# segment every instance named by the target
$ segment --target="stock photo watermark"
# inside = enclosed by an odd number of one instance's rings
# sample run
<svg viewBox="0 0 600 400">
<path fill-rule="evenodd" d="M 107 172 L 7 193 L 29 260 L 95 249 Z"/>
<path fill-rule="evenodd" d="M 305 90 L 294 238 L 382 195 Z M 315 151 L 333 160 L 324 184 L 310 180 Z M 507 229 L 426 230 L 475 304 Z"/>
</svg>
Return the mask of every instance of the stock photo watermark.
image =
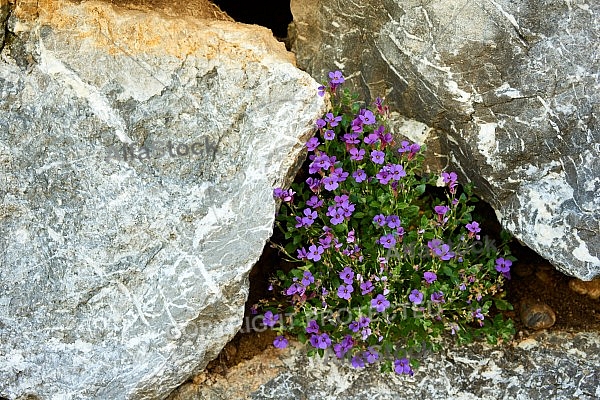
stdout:
<svg viewBox="0 0 600 400">
<path fill-rule="evenodd" d="M 128 144 L 114 145 L 108 148 L 105 161 L 113 160 L 126 161 L 141 160 L 139 161 L 164 158 L 180 158 L 184 157 L 193 158 L 213 159 L 217 151 L 217 146 L 206 137 L 196 142 L 190 143 L 178 143 L 170 140 L 165 142 L 160 141 L 150 144 L 139 145 L 133 144 Z"/>
</svg>

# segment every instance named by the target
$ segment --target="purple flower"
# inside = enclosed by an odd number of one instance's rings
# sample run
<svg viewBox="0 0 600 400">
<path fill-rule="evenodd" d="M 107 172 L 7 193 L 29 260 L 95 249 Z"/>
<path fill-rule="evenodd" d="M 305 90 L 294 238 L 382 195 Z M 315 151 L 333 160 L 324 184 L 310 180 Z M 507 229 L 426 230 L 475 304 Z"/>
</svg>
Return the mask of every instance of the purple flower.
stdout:
<svg viewBox="0 0 600 400">
<path fill-rule="evenodd" d="M 398 153 L 402 154 L 410 151 L 410 143 L 407 141 L 402 141 L 399 148 L 398 149 Z"/>
<path fill-rule="evenodd" d="M 329 76 L 331 85 L 332 84 L 337 85 L 343 84 L 345 82 L 345 78 L 343 76 L 342 72 L 338 70 L 334 71 L 336 72 L 329 72 L 328 76 Z"/>
<path fill-rule="evenodd" d="M 311 137 L 313 138 L 309 139 L 306 145 L 309 151 L 314 151 L 320 144 L 319 139 L 315 137 Z"/>
<path fill-rule="evenodd" d="M 266 326 L 271 327 L 273 327 L 276 323 L 279 320 L 280 316 L 279 314 L 275 315 L 270 311 L 266 311 L 263 318 L 263 322 Z"/>
<path fill-rule="evenodd" d="M 321 246 L 317 246 L 313 244 L 309 248 L 307 257 L 309 260 L 313 260 L 315 262 L 319 261 L 321 258 L 321 254 L 323 254 L 324 250 L 325 249 Z"/>
<path fill-rule="evenodd" d="M 358 133 L 352 132 L 354 133 L 350 133 L 344 134 L 343 139 L 344 142 L 348 144 L 356 144 L 360 143 L 360 141 L 358 137 Z"/>
<path fill-rule="evenodd" d="M 386 299 L 384 295 L 380 294 L 378 294 L 375 298 L 371 300 L 371 307 L 376 309 L 377 312 L 383 312 L 387 308 L 390 306 L 390 302 Z"/>
<path fill-rule="evenodd" d="M 356 239 L 355 232 L 353 228 L 348 234 L 346 239 L 347 243 L 354 243 Z"/>
<path fill-rule="evenodd" d="M 456 173 L 454 172 L 446 173 L 448 172 L 444 172 L 441 174 L 443 182 L 447 184 L 450 189 L 451 194 L 456 192 L 456 188 L 458 184 L 457 182 L 458 178 Z"/>
<path fill-rule="evenodd" d="M 340 285 L 338 289 L 338 294 L 337 292 L 338 297 L 346 300 L 350 300 L 351 296 L 351 294 L 354 290 L 352 284 L 347 284 L 349 285 Z"/>
<path fill-rule="evenodd" d="M 353 283 L 353 279 L 355 275 L 355 274 L 350 267 L 345 267 L 339 274 L 339 276 L 347 285 L 351 285 Z"/>
<path fill-rule="evenodd" d="M 296 282 L 295 282 L 290 285 L 290 287 L 286 290 L 285 294 L 289 296 L 296 294 L 300 295 L 300 296 L 304 294 L 305 290 L 305 288 L 300 284 Z"/>
<path fill-rule="evenodd" d="M 285 190 L 284 190 L 280 188 L 275 188 L 273 194 L 274 192 L 274 197 L 282 199 L 285 202 L 292 202 L 293 200 L 293 196 L 296 192 L 291 189 Z"/>
<path fill-rule="evenodd" d="M 304 213 L 304 217 L 302 217 L 302 222 L 304 226 L 309 226 L 313 224 L 315 219 L 317 218 L 317 212 L 310 209 L 311 208 L 306 208 L 303 213 Z"/>
<path fill-rule="evenodd" d="M 483 326 L 484 315 L 481 313 L 481 309 L 479 308 L 472 312 L 473 317 L 477 319 L 481 327 L 482 326 Z"/>
<path fill-rule="evenodd" d="M 361 169 L 354 171 L 352 175 L 356 182 L 359 183 L 360 183 L 367 179 L 367 176 L 364 170 Z"/>
<path fill-rule="evenodd" d="M 326 88 L 324 88 L 326 87 L 322 85 L 318 87 L 318 95 L 321 97 L 323 97 L 325 93 Z"/>
<path fill-rule="evenodd" d="M 379 140 L 379 136 L 375 133 L 372 133 L 364 137 L 363 142 L 364 140 L 364 143 L 369 145 L 374 144 Z"/>
<path fill-rule="evenodd" d="M 331 217 L 330 221 L 332 225 L 337 225 L 343 222 L 344 220 L 344 211 L 340 206 L 340 208 L 333 206 L 329 206 L 326 215 Z"/>
<path fill-rule="evenodd" d="M 392 179 L 396 180 L 394 181 L 399 181 L 401 178 L 406 176 L 406 172 L 401 164 L 391 164 L 390 167 L 389 171 L 391 175 Z"/>
<path fill-rule="evenodd" d="M 325 170 L 332 166 L 330 159 L 328 155 L 324 153 L 321 153 L 321 154 L 315 157 L 313 161 L 309 166 L 309 172 L 310 174 L 314 174 L 322 170 L 323 169 Z"/>
<path fill-rule="evenodd" d="M 344 171 L 342 168 L 335 168 L 334 173 L 333 171 L 332 175 L 338 182 L 342 182 L 346 180 L 349 175 L 349 173 Z"/>
<path fill-rule="evenodd" d="M 466 227 L 469 232 L 474 233 L 479 233 L 481 230 L 479 226 L 479 223 L 475 221 L 472 222 L 467 224 L 466 223 Z"/>
<path fill-rule="evenodd" d="M 309 338 L 309 342 L 313 347 L 318 348 L 319 344 L 319 336 L 318 334 L 314 334 Z"/>
<path fill-rule="evenodd" d="M 425 281 L 429 284 L 433 283 L 437 278 L 437 275 L 433 272 L 428 271 L 424 273 L 424 277 Z"/>
<path fill-rule="evenodd" d="M 323 119 L 317 119 L 316 124 L 317 128 L 320 129 L 324 128 L 326 125 L 326 121 Z"/>
<path fill-rule="evenodd" d="M 369 336 L 371 335 L 372 331 L 370 328 L 363 328 L 361 332 L 361 337 L 363 341 L 366 341 Z"/>
<path fill-rule="evenodd" d="M 337 195 L 334 197 L 335 205 L 338 207 L 342 206 L 343 204 L 348 202 L 349 200 L 349 196 L 345 194 L 341 194 L 343 195 Z"/>
<path fill-rule="evenodd" d="M 437 205 L 439 206 L 435 206 L 434 209 L 437 214 L 441 216 L 445 215 L 449 210 L 449 207 L 442 205 Z"/>
<path fill-rule="evenodd" d="M 364 125 L 371 125 L 375 123 L 376 121 L 374 114 L 371 111 L 367 109 L 362 109 L 359 114 L 358 117 Z"/>
<path fill-rule="evenodd" d="M 302 260 L 302 259 L 306 259 L 308 256 L 308 254 L 305 248 L 303 246 L 302 248 L 297 250 L 297 254 L 298 258 Z"/>
<path fill-rule="evenodd" d="M 367 362 L 371 364 L 376 362 L 379 358 L 379 355 L 377 351 L 372 347 L 368 347 L 366 351 L 363 354 L 363 355 Z"/>
<path fill-rule="evenodd" d="M 442 291 L 438 291 L 440 292 L 435 292 L 431 294 L 430 298 L 432 302 L 437 304 L 446 302 L 445 301 L 444 299 L 444 295 Z"/>
<path fill-rule="evenodd" d="M 349 324 L 349 328 L 351 331 L 356 333 L 357 332 L 361 329 L 360 328 L 357 321 L 354 321 Z"/>
<path fill-rule="evenodd" d="M 373 222 L 380 226 L 384 226 L 386 223 L 386 217 L 382 214 L 378 214 L 373 218 Z"/>
<path fill-rule="evenodd" d="M 363 160 L 365 153 L 365 149 L 351 148 L 349 152 L 351 156 L 351 160 L 359 161 Z"/>
<path fill-rule="evenodd" d="M 377 180 L 378 178 L 379 183 L 384 185 L 389 183 L 389 182 L 392 178 L 392 177 L 389 173 L 386 168 L 382 168 L 376 175 Z"/>
<path fill-rule="evenodd" d="M 473 221 L 470 223 L 466 224 L 466 226 L 465 226 L 469 232 L 468 236 L 471 238 L 475 237 L 478 241 L 480 239 L 480 235 L 477 234 L 481 231 L 481 229 L 478 222 L 477 221 Z"/>
<path fill-rule="evenodd" d="M 365 282 L 360 284 L 361 294 L 364 295 L 365 295 L 373 291 L 374 289 L 374 287 L 371 281 L 367 281 Z"/>
<path fill-rule="evenodd" d="M 307 287 L 312 283 L 314 283 L 314 277 L 310 271 L 304 271 L 302 281 L 301 279 L 302 286 L 303 284 L 306 288 Z"/>
<path fill-rule="evenodd" d="M 313 320 L 309 321 L 308 325 L 306 328 L 306 332 L 309 333 L 313 333 L 317 334 L 319 330 L 319 327 L 316 321 L 317 320 Z"/>
<path fill-rule="evenodd" d="M 327 176 L 322 179 L 322 183 L 323 183 L 326 190 L 331 191 L 332 191 L 338 188 L 339 186 L 337 178 L 334 176 Z"/>
<path fill-rule="evenodd" d="M 320 179 L 311 177 L 307 178 L 306 182 L 310 189 L 314 192 L 318 192 L 320 187 L 321 182 Z"/>
<path fill-rule="evenodd" d="M 375 106 L 376 104 L 377 109 L 380 114 L 384 114 L 386 111 L 386 106 L 383 105 L 383 100 L 379 97 L 377 97 L 374 102 Z"/>
<path fill-rule="evenodd" d="M 312 195 L 310 199 L 306 201 L 306 205 L 314 208 L 318 208 L 322 206 L 323 204 L 323 200 L 319 199 L 319 197 L 315 195 Z"/>
<path fill-rule="evenodd" d="M 439 239 L 433 239 L 429 241 L 428 242 L 428 247 L 432 250 L 433 250 L 440 247 L 442 245 L 442 241 Z"/>
<path fill-rule="evenodd" d="M 273 344 L 275 348 L 283 349 L 287 347 L 288 345 L 288 341 L 285 337 L 280 335 L 275 338 Z"/>
<path fill-rule="evenodd" d="M 400 218 L 396 215 L 391 215 L 386 218 L 386 222 L 388 227 L 393 229 L 395 228 L 400 227 L 401 223 Z"/>
<path fill-rule="evenodd" d="M 389 249 L 394 247 L 396 243 L 396 240 L 393 234 L 389 234 L 382 236 L 379 240 L 379 242 L 384 248 Z"/>
<path fill-rule="evenodd" d="M 319 243 L 326 249 L 330 248 L 332 239 L 332 237 L 328 235 L 323 237 L 322 236 L 319 240 Z"/>
<path fill-rule="evenodd" d="M 428 242 L 428 246 L 432 251 L 434 255 L 445 261 L 449 260 L 455 256 L 454 252 L 450 251 L 450 246 L 442 243 L 440 239 L 433 239 Z"/>
<path fill-rule="evenodd" d="M 424 297 L 423 293 L 416 289 L 413 289 L 410 294 L 409 296 L 409 300 L 414 304 L 417 305 L 422 303 Z"/>
<path fill-rule="evenodd" d="M 510 279 L 510 268 L 512 265 L 512 261 L 507 259 L 501 258 L 497 258 L 496 261 L 495 269 L 503 275 L 506 279 Z"/>
<path fill-rule="evenodd" d="M 363 360 L 361 355 L 356 355 L 352 357 L 351 361 L 351 365 L 355 368 L 361 368 L 365 367 L 365 365 L 364 360 Z"/>
<path fill-rule="evenodd" d="M 329 129 L 324 132 L 323 136 L 325 140 L 331 141 L 335 139 L 335 133 L 333 130 Z"/>
<path fill-rule="evenodd" d="M 355 118 L 352 122 L 351 127 L 351 131 L 357 133 L 362 133 L 363 131 L 363 125 L 362 121 L 358 118 Z"/>
<path fill-rule="evenodd" d="M 331 345 L 331 341 L 329 337 L 326 333 L 322 333 L 322 334 L 318 336 L 318 343 L 315 347 L 319 349 L 326 349 Z"/>
<path fill-rule="evenodd" d="M 342 116 L 338 116 L 334 117 L 335 116 L 331 113 L 327 113 L 325 119 L 329 124 L 332 127 L 334 127 L 338 125 L 342 120 Z"/>
<path fill-rule="evenodd" d="M 354 340 L 353 340 L 351 335 L 346 335 L 343 340 L 339 343 L 333 346 L 334 351 L 336 355 L 338 358 L 342 358 L 354 345 Z"/>
<path fill-rule="evenodd" d="M 381 151 L 377 150 L 373 150 L 370 155 L 371 159 L 372 162 L 376 164 L 383 164 L 385 160 L 385 153 Z"/>
<path fill-rule="evenodd" d="M 456 324 L 454 323 L 450 325 L 451 333 L 453 335 L 455 335 L 460 329 L 460 327 Z"/>
<path fill-rule="evenodd" d="M 370 318 L 369 318 L 365 316 L 361 316 L 358 321 L 358 325 L 360 328 L 364 328 L 368 326 L 371 321 Z"/>
<path fill-rule="evenodd" d="M 442 244 L 441 248 L 434 249 L 434 254 L 440 258 L 442 260 L 446 261 L 451 259 L 455 256 L 454 252 L 450 251 L 450 246 L 447 244 Z"/>
<path fill-rule="evenodd" d="M 408 359 L 404 358 L 399 360 L 397 358 L 394 362 L 394 369 L 397 374 L 406 374 L 410 376 L 411 376 L 415 375 L 409 363 Z"/>
</svg>

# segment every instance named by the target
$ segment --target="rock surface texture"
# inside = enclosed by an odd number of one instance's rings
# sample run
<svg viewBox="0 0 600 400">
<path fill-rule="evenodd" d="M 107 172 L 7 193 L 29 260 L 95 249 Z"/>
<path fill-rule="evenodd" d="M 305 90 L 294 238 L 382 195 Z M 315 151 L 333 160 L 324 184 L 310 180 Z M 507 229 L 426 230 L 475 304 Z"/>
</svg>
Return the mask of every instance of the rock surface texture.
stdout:
<svg viewBox="0 0 600 400">
<path fill-rule="evenodd" d="M 528 246 L 549 260 L 564 273 L 586 280 L 600 275 L 600 124 L 598 117 L 600 97 L 600 2 L 587 0 L 530 0 L 517 2 L 506 0 L 472 1 L 439 0 L 427 1 L 356 1 L 291 0 L 295 24 L 293 46 L 300 66 L 319 80 L 330 70 L 341 69 L 351 77 L 350 82 L 368 96 L 385 96 L 392 108 L 435 129 L 427 141 L 443 154 L 437 166 L 456 170 L 466 179 L 475 182 L 478 193 L 495 208 L 503 226 Z"/>
<path fill-rule="evenodd" d="M 219 400 L 223 399 L 282 400 L 304 399 L 309 400 L 427 399 L 470 400 L 525 399 L 590 400 L 600 398 L 600 373 L 597 366 L 600 361 L 600 337 L 594 333 L 569 334 L 545 332 L 508 345 L 496 347 L 474 344 L 460 348 L 453 348 L 421 358 L 422 364 L 413 377 L 383 374 L 375 367 L 357 370 L 347 364 L 341 365 L 325 359 L 307 358 L 305 348 L 297 344 L 283 351 L 272 349 L 250 360 L 235 366 L 224 375 L 211 375 L 204 372 L 195 378 L 193 383 L 188 383 L 177 389 L 167 400 Z"/>
<path fill-rule="evenodd" d="M 316 96 L 318 83 L 295 67 L 293 56 L 263 28 L 164 12 L 118 7 L 105 2 L 23 1 L 11 14 L 8 26 L 13 35 L 0 58 L 0 397 L 36 399 L 160 399 L 213 359 L 239 328 L 248 291 L 248 274 L 272 232 L 276 206 L 271 188 L 288 183 L 293 178 L 314 121 L 324 110 L 324 100 Z"/>
</svg>

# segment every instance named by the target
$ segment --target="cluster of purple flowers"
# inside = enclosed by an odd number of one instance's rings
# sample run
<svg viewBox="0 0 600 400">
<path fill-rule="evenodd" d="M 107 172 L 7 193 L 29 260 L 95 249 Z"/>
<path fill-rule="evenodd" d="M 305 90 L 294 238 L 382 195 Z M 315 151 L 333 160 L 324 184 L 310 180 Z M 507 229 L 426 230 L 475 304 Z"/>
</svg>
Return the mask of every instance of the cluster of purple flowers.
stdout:
<svg viewBox="0 0 600 400">
<path fill-rule="evenodd" d="M 419 144 L 415 143 L 411 143 L 406 141 L 402 141 L 401 144 L 400 148 L 398 150 L 399 153 L 407 156 L 408 160 L 410 160 L 414 158 L 416 154 L 420 151 L 421 147 Z"/>
<path fill-rule="evenodd" d="M 434 206 L 432 219 L 427 212 L 423 217 L 426 222 L 414 222 L 410 212 L 404 213 L 399 201 L 409 204 L 406 193 L 418 180 L 414 175 L 415 168 L 409 163 L 422 150 L 419 144 L 402 141 L 396 155 L 389 150 L 395 143 L 392 135 L 378 121 L 379 116 L 389 116 L 389 108 L 377 97 L 374 111 L 362 107 L 355 115 L 342 117 L 330 111 L 315 122 L 318 134 L 305 144 L 309 153 L 309 177 L 305 180 L 310 192 L 296 188 L 305 201 L 296 208 L 289 204 L 293 218 L 286 217 L 290 231 L 292 226 L 309 240 L 298 246 L 297 258 L 306 261 L 305 267 L 290 274 L 283 291 L 295 309 L 311 310 L 341 307 L 361 307 L 349 322 L 339 323 L 322 322 L 320 327 L 315 319 L 308 321 L 305 329 L 310 345 L 319 351 L 331 348 L 338 359 L 347 357 L 355 368 L 362 368 L 383 358 L 393 361 L 393 370 L 399 374 L 414 375 L 409 360 L 395 354 L 392 358 L 379 351 L 391 342 L 382 342 L 382 348 L 375 344 L 383 341 L 385 335 L 381 324 L 399 311 L 399 302 L 410 306 L 414 311 L 426 314 L 433 304 L 437 314 L 426 317 L 439 320 L 455 335 L 461 329 L 456 322 L 449 323 L 447 318 L 457 294 L 465 299 L 470 308 L 467 315 L 468 321 L 476 320 L 482 327 L 485 316 L 481 306 L 480 281 L 475 285 L 477 274 L 465 268 L 456 272 L 457 283 L 448 287 L 445 281 L 457 264 L 463 262 L 460 245 L 453 244 L 445 231 L 453 230 L 462 210 L 456 195 L 458 180 L 456 172 L 443 172 L 440 177 L 452 195 L 447 203 Z M 418 243 L 425 254 L 412 264 L 400 266 L 381 256 L 414 240 L 415 231 L 405 232 L 402 222 L 410 230 L 416 225 L 418 240 L 427 240 L 427 248 Z M 328 84 L 319 87 L 319 96 L 329 92 L 334 100 L 341 97 L 335 91 L 346 81 L 340 71 L 329 72 Z M 461 243 L 470 243 L 470 239 L 480 239 L 481 229 L 478 222 L 472 221 L 458 228 Z M 509 280 L 512 261 L 498 257 L 495 270 Z M 273 196 L 287 203 L 293 203 L 296 191 L 276 188 Z M 267 310 L 262 320 L 267 327 L 275 327 L 282 316 Z M 398 284 L 397 275 L 406 268 L 409 274 L 420 274 Z M 282 334 L 273 341 L 276 348 L 285 348 L 289 343 Z M 373 211 L 359 209 L 365 204 L 382 209 L 370 221 Z M 365 188 L 366 197 L 356 196 L 356 187 Z M 370 238 L 358 235 L 364 226 L 368 230 Z M 367 252 L 373 249 L 377 252 L 375 257 Z M 430 263 L 423 262 L 431 257 L 435 259 Z M 403 259 L 414 259 L 411 255 Z"/>
<path fill-rule="evenodd" d="M 289 189 L 285 190 L 281 188 L 277 188 L 275 189 L 274 190 L 274 197 L 277 198 L 281 199 L 285 202 L 291 203 L 293 200 L 295 192 L 291 189 Z"/>
</svg>

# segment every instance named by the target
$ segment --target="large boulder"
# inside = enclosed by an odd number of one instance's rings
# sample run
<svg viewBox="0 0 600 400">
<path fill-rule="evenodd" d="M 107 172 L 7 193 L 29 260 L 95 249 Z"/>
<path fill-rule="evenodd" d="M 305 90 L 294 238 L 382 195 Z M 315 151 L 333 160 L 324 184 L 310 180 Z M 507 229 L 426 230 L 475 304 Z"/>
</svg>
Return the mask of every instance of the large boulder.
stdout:
<svg viewBox="0 0 600 400">
<path fill-rule="evenodd" d="M 475 183 L 477 192 L 494 207 L 503 226 L 528 246 L 545 257 L 565 273 L 587 280 L 600 275 L 600 123 L 597 116 L 600 99 L 600 2 L 547 0 L 471 2 L 451 0 L 353 1 L 291 0 L 295 24 L 293 46 L 299 66 L 318 78 L 331 69 L 343 69 L 351 78 L 350 83 L 368 97 L 385 96 L 393 109 L 434 128 L 428 140 L 443 157 L 437 164 L 459 171 L 462 177 Z"/>
<path fill-rule="evenodd" d="M 294 66 L 294 59 L 266 28 L 153 10 L 128 9 L 101 2 L 46 1 L 24 2 L 10 14 L 9 28 L 14 34 L 0 58 L 0 397 L 64 399 L 160 399 L 214 358 L 241 326 L 248 289 L 248 275 L 271 234 L 276 208 L 271 188 L 289 183 L 295 174 L 315 118 L 324 112 L 324 100 L 316 95 L 318 83 Z"/>
</svg>

